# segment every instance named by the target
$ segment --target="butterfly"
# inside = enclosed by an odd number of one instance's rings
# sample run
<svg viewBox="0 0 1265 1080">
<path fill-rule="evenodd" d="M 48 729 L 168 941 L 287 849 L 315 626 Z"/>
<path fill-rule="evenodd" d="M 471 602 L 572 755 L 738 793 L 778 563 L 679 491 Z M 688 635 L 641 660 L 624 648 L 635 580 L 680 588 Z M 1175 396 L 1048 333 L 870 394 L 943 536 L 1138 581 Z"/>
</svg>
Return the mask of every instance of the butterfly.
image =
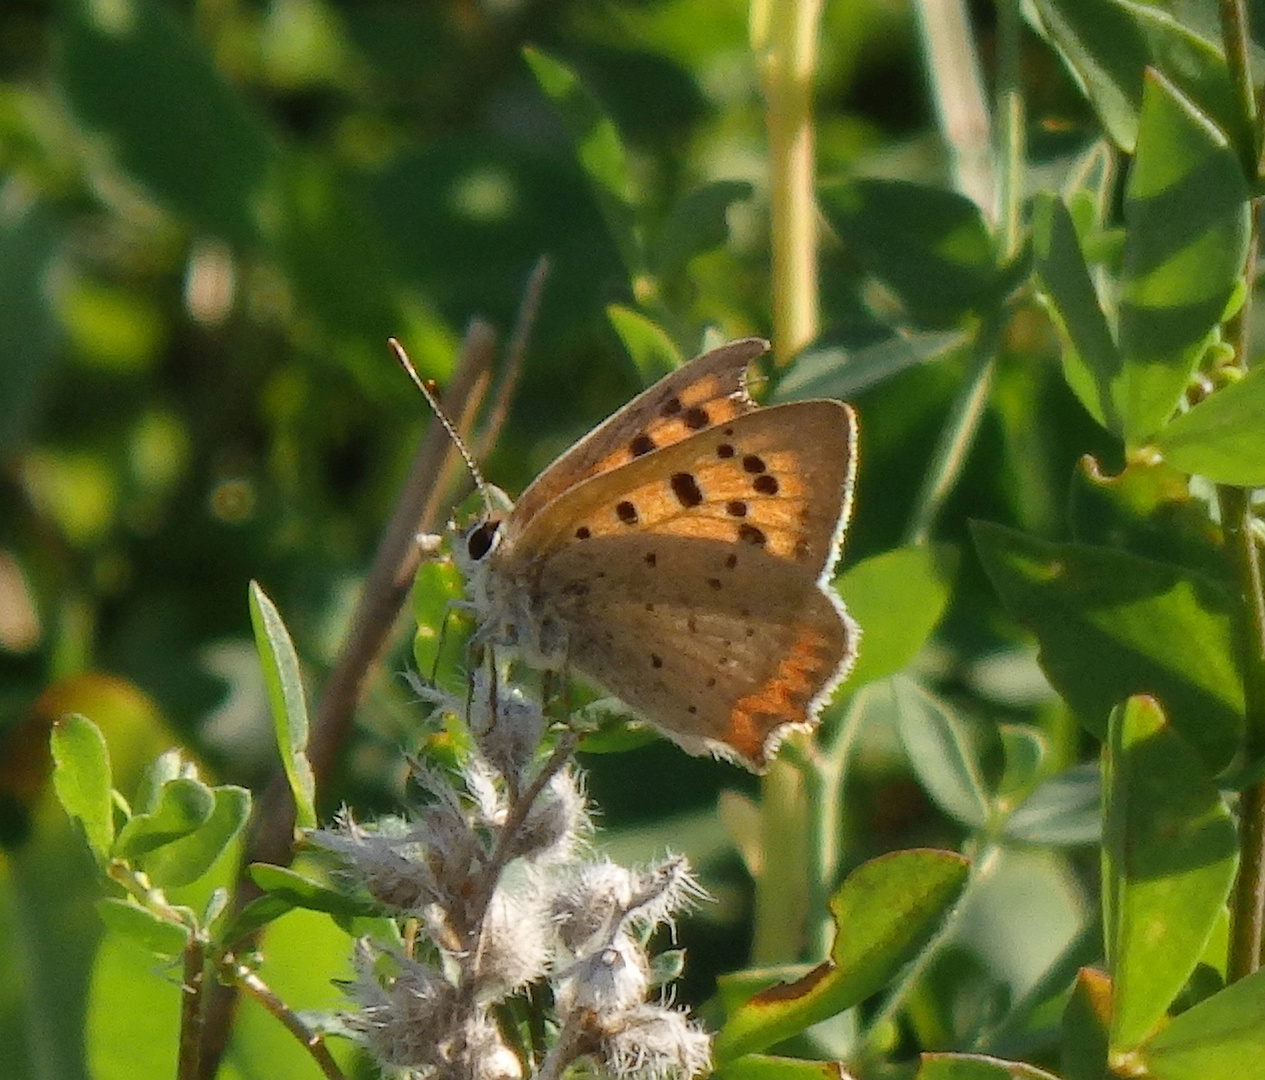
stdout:
<svg viewBox="0 0 1265 1080">
<path fill-rule="evenodd" d="M 711 753 L 762 772 L 788 731 L 811 729 L 825 700 L 855 661 L 859 630 L 828 583 L 850 512 L 856 465 L 856 418 L 851 406 L 830 399 L 761 407 L 747 394 L 746 370 L 770 345 L 749 337 L 705 352 L 640 394 L 547 466 L 504 517 L 490 516 L 467 531 L 455 554 L 465 573 L 478 628 L 476 640 L 509 648 L 531 667 L 574 673 L 609 692 L 690 753 Z"/>
</svg>

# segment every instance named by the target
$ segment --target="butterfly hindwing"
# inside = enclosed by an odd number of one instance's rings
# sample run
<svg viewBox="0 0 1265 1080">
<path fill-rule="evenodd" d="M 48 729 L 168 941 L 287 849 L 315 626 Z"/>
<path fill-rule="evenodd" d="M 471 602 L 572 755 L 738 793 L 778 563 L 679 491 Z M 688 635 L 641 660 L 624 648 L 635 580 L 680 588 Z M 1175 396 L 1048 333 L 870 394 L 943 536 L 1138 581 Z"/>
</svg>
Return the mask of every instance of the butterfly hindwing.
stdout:
<svg viewBox="0 0 1265 1080">
<path fill-rule="evenodd" d="M 690 752 L 711 751 L 761 769 L 784 732 L 811 725 L 822 702 L 851 662 L 858 633 L 838 602 L 797 564 L 752 546 L 735 554 L 714 542 L 677 536 L 621 535 L 600 544 L 568 546 L 544 564 L 541 586 L 553 598 L 551 612 L 568 630 L 567 665 L 628 703 Z"/>
<path fill-rule="evenodd" d="M 552 500 L 586 479 L 621 467 L 646 454 L 691 437 L 698 431 L 757 409 L 745 390 L 745 373 L 750 364 L 768 349 L 768 342 L 756 337 L 731 342 L 702 354 L 643 392 L 554 461 L 523 493 L 506 524 L 507 535 L 514 536 Z"/>
</svg>

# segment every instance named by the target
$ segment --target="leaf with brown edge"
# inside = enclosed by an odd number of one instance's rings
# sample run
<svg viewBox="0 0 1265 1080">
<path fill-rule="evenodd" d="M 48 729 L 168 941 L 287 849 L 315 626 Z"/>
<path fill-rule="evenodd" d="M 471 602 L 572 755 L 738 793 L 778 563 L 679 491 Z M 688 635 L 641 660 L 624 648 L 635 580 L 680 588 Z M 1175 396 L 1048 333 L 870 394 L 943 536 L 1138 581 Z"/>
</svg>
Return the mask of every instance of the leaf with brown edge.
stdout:
<svg viewBox="0 0 1265 1080">
<path fill-rule="evenodd" d="M 944 851 L 917 849 L 890 853 L 867 862 L 852 872 L 829 902 L 836 932 L 830 958 L 793 983 L 781 983 L 758 993 L 737 1008 L 718 1033 L 714 1049 L 716 1061 L 721 1068 L 743 1055 L 756 1053 L 864 1000 L 885 985 L 934 935 L 966 883 L 969 865 L 964 856 Z"/>
</svg>

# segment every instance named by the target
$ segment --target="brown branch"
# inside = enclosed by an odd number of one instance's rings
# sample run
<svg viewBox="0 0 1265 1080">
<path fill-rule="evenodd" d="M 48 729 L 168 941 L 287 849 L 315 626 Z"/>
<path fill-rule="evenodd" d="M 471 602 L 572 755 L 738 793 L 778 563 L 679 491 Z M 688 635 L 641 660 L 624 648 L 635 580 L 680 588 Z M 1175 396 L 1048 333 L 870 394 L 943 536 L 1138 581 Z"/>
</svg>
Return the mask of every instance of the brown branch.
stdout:
<svg viewBox="0 0 1265 1080">
<path fill-rule="evenodd" d="M 420 558 L 416 534 L 437 528 L 454 456 L 452 443 L 440 423 L 432 421 L 421 440 L 392 515 L 382 535 L 343 646 L 325 684 L 312 723 L 308 751 L 318 791 L 324 787 L 350 727 L 353 713 L 375 662 L 385 646 L 407 595 Z M 247 873 L 254 861 L 286 865 L 291 859 L 295 814 L 290 788 L 279 766 L 255 804 L 231 907 L 237 913 L 261 893 Z M 488 386 L 495 335 L 487 324 L 476 320 L 469 326 L 445 404 L 458 429 L 469 429 Z M 213 1077 L 226 1046 L 237 999 L 236 990 L 217 984 L 208 985 L 201 1058 L 203 1078 Z"/>
</svg>

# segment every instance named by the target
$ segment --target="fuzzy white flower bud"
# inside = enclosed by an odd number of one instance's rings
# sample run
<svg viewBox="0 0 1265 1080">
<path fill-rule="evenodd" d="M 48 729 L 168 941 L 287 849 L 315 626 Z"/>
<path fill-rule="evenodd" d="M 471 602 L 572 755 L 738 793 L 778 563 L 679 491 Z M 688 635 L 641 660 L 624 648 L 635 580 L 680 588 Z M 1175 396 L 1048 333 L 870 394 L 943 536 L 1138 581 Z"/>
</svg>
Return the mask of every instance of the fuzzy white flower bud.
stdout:
<svg viewBox="0 0 1265 1080">
<path fill-rule="evenodd" d="M 711 1038 L 678 1010 L 649 1004 L 630 1009 L 610 1020 L 600 1038 L 600 1056 L 605 1069 L 617 1080 L 687 1080 L 708 1072 L 711 1066 Z"/>
<path fill-rule="evenodd" d="M 603 1017 L 629 1008 L 643 1001 L 648 991 L 650 979 L 649 965 L 643 950 L 629 937 L 621 935 L 608 945 L 578 959 L 559 975 L 556 982 L 555 997 L 560 1015 L 582 1012 L 596 1014 Z"/>
</svg>

